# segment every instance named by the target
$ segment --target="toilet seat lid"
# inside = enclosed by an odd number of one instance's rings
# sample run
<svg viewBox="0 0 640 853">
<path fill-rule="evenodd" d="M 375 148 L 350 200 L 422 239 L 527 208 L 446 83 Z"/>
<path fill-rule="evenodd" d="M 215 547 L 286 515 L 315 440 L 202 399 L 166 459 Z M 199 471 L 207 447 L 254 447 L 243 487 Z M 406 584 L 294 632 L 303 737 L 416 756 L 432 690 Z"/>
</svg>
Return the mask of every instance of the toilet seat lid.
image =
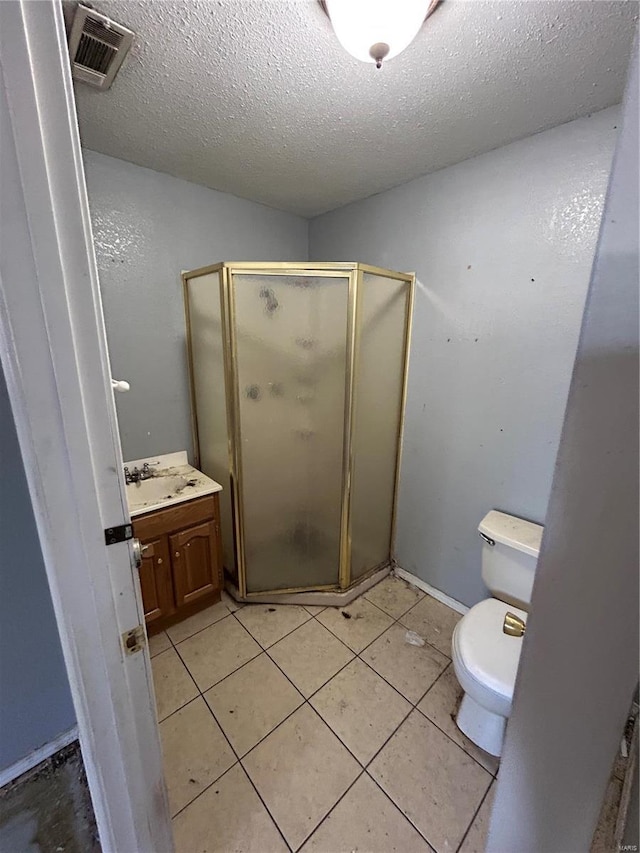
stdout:
<svg viewBox="0 0 640 853">
<path fill-rule="evenodd" d="M 488 691 L 500 698 L 509 711 L 513 695 L 523 638 L 504 634 L 502 630 L 505 614 L 511 612 L 526 622 L 527 616 L 526 612 L 491 597 L 473 606 L 458 624 L 454 636 L 454 653 L 458 663 L 481 690 Z"/>
</svg>

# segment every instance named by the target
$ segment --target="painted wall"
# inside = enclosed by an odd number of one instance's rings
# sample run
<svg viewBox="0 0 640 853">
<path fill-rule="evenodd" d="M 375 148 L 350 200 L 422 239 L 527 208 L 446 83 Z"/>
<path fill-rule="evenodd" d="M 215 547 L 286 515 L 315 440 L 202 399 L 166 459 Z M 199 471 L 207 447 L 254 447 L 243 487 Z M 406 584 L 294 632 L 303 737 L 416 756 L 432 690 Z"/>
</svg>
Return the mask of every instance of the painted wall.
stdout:
<svg viewBox="0 0 640 853">
<path fill-rule="evenodd" d="M 29 493 L 3 373 L 0 368 L 0 506 L 0 771 L 67 731 L 75 725 L 75 715 Z"/>
<path fill-rule="evenodd" d="M 0 771 L 67 731 L 75 725 L 75 716 L 36 526 L 3 371 L 0 365 L 0 537 Z M 26 214 L 8 200 L 16 199 L 12 189 L 19 185 L 20 179 L 10 126 L 4 81 L 0 72 L 0 187 L 0 233 L 2 242 L 11 240 L 16 223 Z"/>
<path fill-rule="evenodd" d="M 638 60 L 636 47 L 623 119 L 571 385 L 527 629 L 496 792 L 487 848 L 489 852 L 588 851 L 612 765 L 638 678 L 638 516 L 638 390 L 639 234 L 638 195 Z"/>
<path fill-rule="evenodd" d="M 87 150 L 83 152 L 113 377 L 130 381 L 132 391 L 116 397 L 124 459 L 133 459 L 185 449 L 191 453 L 192 445 L 181 272 L 225 260 L 306 260 L 308 252 L 308 224 L 302 218 Z"/>
<path fill-rule="evenodd" d="M 418 273 L 398 515 L 396 551 L 399 565 L 469 606 L 487 595 L 480 577 L 480 548 L 476 527 L 488 509 L 496 508 L 541 523 L 544 519 L 614 142 L 618 109 L 612 108 L 496 150 L 312 220 L 310 227 L 310 256 L 312 260 L 359 261 Z"/>
</svg>

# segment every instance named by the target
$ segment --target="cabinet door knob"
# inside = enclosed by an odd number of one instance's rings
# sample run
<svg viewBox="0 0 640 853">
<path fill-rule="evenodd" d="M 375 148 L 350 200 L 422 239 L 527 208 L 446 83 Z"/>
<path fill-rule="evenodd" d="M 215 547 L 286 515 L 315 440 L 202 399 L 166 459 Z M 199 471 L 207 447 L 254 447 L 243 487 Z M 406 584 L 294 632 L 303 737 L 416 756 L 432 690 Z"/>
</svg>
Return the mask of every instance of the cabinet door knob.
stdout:
<svg viewBox="0 0 640 853">
<path fill-rule="evenodd" d="M 178 558 L 180 557 L 180 552 L 178 551 L 175 552 L 175 557 Z"/>
<path fill-rule="evenodd" d="M 157 560 L 157 564 L 159 565 L 162 564 L 163 561 L 162 558 L 158 558 Z"/>
</svg>

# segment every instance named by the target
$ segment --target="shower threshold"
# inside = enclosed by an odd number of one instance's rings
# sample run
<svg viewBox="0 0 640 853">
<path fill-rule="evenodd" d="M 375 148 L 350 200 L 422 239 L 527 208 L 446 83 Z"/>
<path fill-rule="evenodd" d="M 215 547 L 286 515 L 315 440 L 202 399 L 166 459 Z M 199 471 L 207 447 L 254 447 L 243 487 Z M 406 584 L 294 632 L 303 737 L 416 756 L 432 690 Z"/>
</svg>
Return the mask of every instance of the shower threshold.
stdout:
<svg viewBox="0 0 640 853">
<path fill-rule="evenodd" d="M 325 606 L 344 607 L 375 585 L 390 573 L 392 569 L 392 563 L 388 564 L 365 576 L 347 589 L 343 590 L 306 591 L 293 593 L 272 591 L 259 593 L 250 593 L 243 597 L 232 580 L 227 577 L 225 587 L 227 591 L 236 601 L 246 603 L 288 604 L 314 606 Z"/>
</svg>

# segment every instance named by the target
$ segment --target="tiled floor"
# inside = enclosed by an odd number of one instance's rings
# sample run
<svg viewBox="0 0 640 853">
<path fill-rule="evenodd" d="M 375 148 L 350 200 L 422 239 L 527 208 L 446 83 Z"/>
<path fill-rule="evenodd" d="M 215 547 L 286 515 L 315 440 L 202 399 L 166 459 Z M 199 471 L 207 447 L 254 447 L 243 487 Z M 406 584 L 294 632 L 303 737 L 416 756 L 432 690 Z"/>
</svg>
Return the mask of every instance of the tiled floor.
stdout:
<svg viewBox="0 0 640 853">
<path fill-rule="evenodd" d="M 149 641 L 177 853 L 275 853 L 300 850 L 304 853 L 426 853 L 430 850 L 469 853 L 483 849 L 497 760 L 481 751 L 461 734 L 452 720 L 461 694 L 450 663 L 450 635 L 460 615 L 397 578 L 388 578 L 344 609 L 266 605 L 239 606 L 227 599 Z M 419 648 L 404 641 L 407 630 L 417 631 L 428 643 Z"/>
</svg>

